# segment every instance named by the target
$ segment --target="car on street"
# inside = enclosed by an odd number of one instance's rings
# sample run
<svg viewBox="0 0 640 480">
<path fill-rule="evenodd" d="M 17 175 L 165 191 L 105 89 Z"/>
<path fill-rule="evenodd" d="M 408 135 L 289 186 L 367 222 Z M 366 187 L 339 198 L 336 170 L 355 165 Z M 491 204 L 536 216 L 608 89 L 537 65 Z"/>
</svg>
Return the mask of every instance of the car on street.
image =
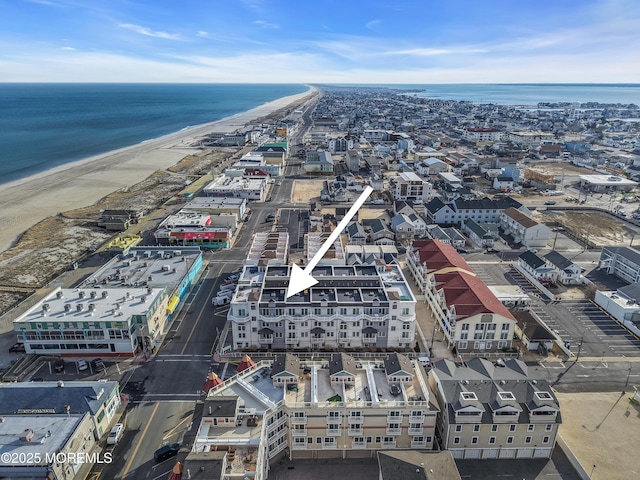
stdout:
<svg viewBox="0 0 640 480">
<path fill-rule="evenodd" d="M 465 253 L 463 254 L 470 253 L 466 250 L 461 248 L 456 248 L 456 251 L 459 253 Z"/>
<path fill-rule="evenodd" d="M 116 423 L 110 432 L 108 437 L 107 440 L 107 444 L 110 445 L 114 445 L 118 443 L 118 442 L 121 438 L 124 432 L 124 424 L 120 423 Z"/>
<path fill-rule="evenodd" d="M 557 202 L 553 200 L 548 200 L 544 202 L 544 205 L 555 205 Z"/>
<path fill-rule="evenodd" d="M 9 352 L 14 353 L 25 353 L 26 349 L 24 343 L 20 342 L 17 342 L 9 348 Z"/>
<path fill-rule="evenodd" d="M 88 364 L 86 361 L 86 360 L 81 359 L 76 362 L 77 367 L 79 371 L 83 371 L 88 369 Z"/>
<path fill-rule="evenodd" d="M 494 248 L 488 248 L 485 253 L 490 254 L 499 253 L 499 250 L 498 250 Z"/>
<path fill-rule="evenodd" d="M 275 221 L 275 215 L 271 214 L 268 214 L 265 219 L 265 223 L 270 223 Z"/>
<path fill-rule="evenodd" d="M 176 456 L 180 449 L 180 443 L 169 444 L 164 446 L 160 448 L 154 452 L 154 460 L 157 464 L 165 461 L 172 457 Z"/>
</svg>

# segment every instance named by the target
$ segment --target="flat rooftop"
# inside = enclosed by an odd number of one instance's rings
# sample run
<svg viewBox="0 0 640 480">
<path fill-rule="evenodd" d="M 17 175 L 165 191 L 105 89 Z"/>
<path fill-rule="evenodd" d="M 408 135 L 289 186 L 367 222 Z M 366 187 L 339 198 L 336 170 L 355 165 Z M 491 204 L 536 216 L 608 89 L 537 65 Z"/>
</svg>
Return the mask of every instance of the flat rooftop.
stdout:
<svg viewBox="0 0 640 480">
<path fill-rule="evenodd" d="M 102 288 L 119 287 L 144 287 L 148 286 L 160 288 L 167 286 L 177 286 L 182 280 L 194 263 L 202 254 L 199 247 L 132 247 L 126 255 L 119 255 L 113 258 L 84 281 L 82 286 L 88 287 L 98 286 Z"/>
<path fill-rule="evenodd" d="M 634 186 L 639 183 L 619 176 L 609 175 L 599 175 L 596 174 L 592 175 L 579 175 L 580 180 L 594 185 L 602 185 L 617 186 L 615 185 Z"/>
<path fill-rule="evenodd" d="M 46 456 L 57 453 L 67 442 L 82 420 L 84 415 L 73 414 L 69 415 L 4 415 L 3 420 L 0 424 L 0 458 L 7 454 L 21 458 L 20 466 L 35 465 L 47 465 Z M 28 442 L 20 439 L 27 428 L 33 430 L 33 438 Z M 11 463 L 0 459 L 0 466 L 7 466 Z M 42 460 L 38 462 L 32 461 L 38 453 Z"/>
<path fill-rule="evenodd" d="M 164 292 L 164 288 L 92 288 L 62 289 L 58 287 L 41 301 L 15 320 L 13 324 L 36 322 L 80 322 L 113 321 L 126 322 L 132 315 L 142 315 L 147 313 L 150 307 L 160 299 Z"/>
<path fill-rule="evenodd" d="M 238 197 L 195 197 L 185 205 L 185 209 L 236 209 L 247 203 L 246 199 Z"/>
</svg>

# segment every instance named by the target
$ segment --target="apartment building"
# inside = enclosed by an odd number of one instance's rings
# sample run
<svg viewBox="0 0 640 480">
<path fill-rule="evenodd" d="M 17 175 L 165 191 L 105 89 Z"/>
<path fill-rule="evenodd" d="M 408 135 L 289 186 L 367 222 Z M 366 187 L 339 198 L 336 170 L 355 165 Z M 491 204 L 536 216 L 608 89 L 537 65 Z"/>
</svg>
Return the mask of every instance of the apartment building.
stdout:
<svg viewBox="0 0 640 480">
<path fill-rule="evenodd" d="M 515 243 L 520 243 L 528 248 L 545 247 L 549 239 L 550 233 L 550 229 L 545 225 L 538 222 L 523 212 L 513 207 L 510 207 L 501 212 L 499 221 L 501 227 L 507 235 L 512 236 Z"/>
<path fill-rule="evenodd" d="M 437 433 L 441 448 L 450 450 L 455 459 L 501 459 L 550 458 L 554 448 L 559 427 L 562 422 L 559 403 L 547 381 L 535 378 L 525 363 L 516 359 L 507 359 L 499 367 L 484 359 L 474 358 L 464 366 L 447 359 L 436 362 L 429 373 L 429 383 L 442 407 L 437 422 Z"/>
<path fill-rule="evenodd" d="M 463 139 L 474 142 L 486 142 L 491 143 L 496 142 L 501 140 L 502 134 L 500 130 L 492 128 L 468 128 L 463 131 Z"/>
<path fill-rule="evenodd" d="M 530 213 L 528 209 L 517 201 L 509 197 L 498 199 L 491 199 L 487 198 L 471 200 L 467 200 L 458 198 L 446 204 L 437 197 L 425 205 L 425 217 L 428 223 L 434 223 L 442 225 L 459 225 L 471 217 L 476 223 L 498 223 L 502 211 L 512 207 L 528 215 Z"/>
<path fill-rule="evenodd" d="M 602 249 L 599 261 L 599 268 L 605 270 L 607 274 L 612 274 L 630 283 L 640 283 L 640 252 L 634 248 L 624 246 L 620 247 L 612 246 L 607 246 Z"/>
<path fill-rule="evenodd" d="M 270 265 L 263 268 L 244 267 L 228 313 L 233 337 L 233 349 L 238 350 L 253 348 L 273 350 L 311 349 L 316 350 L 335 348 L 354 350 L 370 347 L 389 349 L 408 349 L 413 345 L 415 338 L 415 299 L 398 265 L 360 265 L 342 266 L 332 265 L 318 266 L 312 271 L 319 284 L 285 299 L 291 267 Z"/>
<path fill-rule="evenodd" d="M 288 232 L 279 232 L 258 232 L 254 234 L 252 243 L 245 261 L 245 265 L 250 266 L 254 266 L 263 268 L 267 265 L 282 265 L 287 263 L 288 253 L 289 236 Z"/>
<path fill-rule="evenodd" d="M 500 352 L 511 347 L 514 335 L 515 319 L 482 280 L 478 278 L 471 268 L 456 251 L 453 247 L 435 240 L 415 241 L 407 251 L 407 266 L 422 293 L 447 341 L 449 348 L 456 348 L 457 352 L 465 355 Z"/>
<path fill-rule="evenodd" d="M 395 186 L 394 195 L 395 200 L 412 201 L 422 203 L 430 201 L 433 197 L 433 191 L 432 184 L 426 181 L 413 172 L 400 172 L 393 180 Z"/>
<path fill-rule="evenodd" d="M 512 131 L 507 135 L 508 140 L 517 145 L 528 148 L 546 144 L 553 144 L 555 140 L 554 133 L 547 133 L 539 131 Z"/>
<path fill-rule="evenodd" d="M 356 359 L 344 353 L 335 353 L 325 359 L 303 360 L 291 354 L 283 354 L 270 362 L 264 361 L 252 364 L 235 376 L 212 388 L 204 402 L 203 415 L 191 452 L 220 452 L 223 456 L 223 480 L 249 471 L 256 480 L 266 479 L 270 462 L 278 460 L 288 450 L 289 459 L 356 458 L 374 458 L 379 450 L 431 450 L 435 439 L 434 434 L 439 407 L 422 366 L 400 354 L 394 353 L 369 360 Z"/>
</svg>

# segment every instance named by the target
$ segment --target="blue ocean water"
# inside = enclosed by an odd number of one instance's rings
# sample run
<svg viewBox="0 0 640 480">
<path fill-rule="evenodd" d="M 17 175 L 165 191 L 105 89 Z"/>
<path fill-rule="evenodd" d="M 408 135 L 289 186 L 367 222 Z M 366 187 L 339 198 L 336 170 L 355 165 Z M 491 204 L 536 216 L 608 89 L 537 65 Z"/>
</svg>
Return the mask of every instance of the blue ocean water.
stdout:
<svg viewBox="0 0 640 480">
<path fill-rule="evenodd" d="M 189 126 L 215 121 L 250 109 L 276 99 L 306 91 L 305 85 L 249 84 L 0 84 L 0 183 L 16 180 L 70 162 L 131 145 L 177 131 Z"/>
<path fill-rule="evenodd" d="M 210 122 L 248 110 L 271 100 L 305 91 L 305 85 L 211 84 L 0 84 L 0 183 L 16 180 L 70 162 L 134 144 L 180 130 L 188 126 Z M 433 98 L 513 105 L 535 105 L 539 102 L 587 102 L 640 104 L 640 84 L 595 85 L 591 84 L 449 84 L 445 85 L 374 85 L 403 89 L 424 89 L 417 95 Z"/>
<path fill-rule="evenodd" d="M 536 105 L 540 102 L 551 103 L 567 102 L 574 103 L 584 103 L 593 102 L 615 104 L 631 104 L 640 105 L 640 84 L 433 84 L 431 85 L 383 85 L 392 88 L 415 89 L 421 89 L 425 91 L 415 94 L 420 97 L 445 100 L 470 101 L 476 103 L 510 105 Z"/>
</svg>

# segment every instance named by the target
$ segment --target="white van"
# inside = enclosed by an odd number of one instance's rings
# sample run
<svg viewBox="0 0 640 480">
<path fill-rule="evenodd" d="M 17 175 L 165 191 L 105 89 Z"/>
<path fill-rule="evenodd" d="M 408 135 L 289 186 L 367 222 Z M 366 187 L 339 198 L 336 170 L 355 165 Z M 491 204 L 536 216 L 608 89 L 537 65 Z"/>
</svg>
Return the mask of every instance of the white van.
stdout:
<svg viewBox="0 0 640 480">
<path fill-rule="evenodd" d="M 118 442 L 121 438 L 124 432 L 124 425 L 121 423 L 117 423 L 119 424 L 115 424 L 108 436 L 107 440 L 107 444 L 110 445 L 114 445 L 118 443 Z"/>
<path fill-rule="evenodd" d="M 229 303 L 230 301 L 230 297 L 228 296 L 217 296 L 212 299 L 212 305 L 217 306 L 221 306 Z"/>
<path fill-rule="evenodd" d="M 222 292 L 231 290 L 235 290 L 237 283 L 228 283 L 224 284 L 219 287 L 219 291 Z"/>
</svg>

